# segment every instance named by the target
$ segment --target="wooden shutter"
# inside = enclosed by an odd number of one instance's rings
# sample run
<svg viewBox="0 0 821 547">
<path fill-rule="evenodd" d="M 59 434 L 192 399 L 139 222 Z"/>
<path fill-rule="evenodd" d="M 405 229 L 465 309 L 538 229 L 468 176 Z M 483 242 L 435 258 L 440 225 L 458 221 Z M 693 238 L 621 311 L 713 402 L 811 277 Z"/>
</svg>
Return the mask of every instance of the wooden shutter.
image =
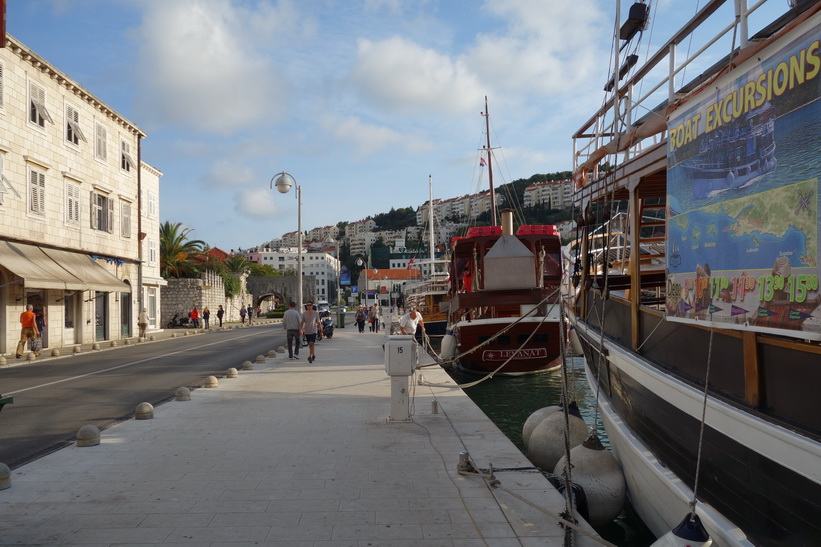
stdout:
<svg viewBox="0 0 821 547">
<path fill-rule="evenodd" d="M 107 230 L 110 234 L 114 232 L 114 201 L 110 197 L 106 199 L 108 205 L 107 210 L 107 215 L 108 223 Z"/>
<path fill-rule="evenodd" d="M 90 192 L 90 212 L 91 210 L 90 219 L 91 229 L 98 230 L 98 213 L 97 194 L 93 192 Z"/>
<path fill-rule="evenodd" d="M 131 204 L 127 202 L 121 202 L 121 235 L 125 237 L 130 237 L 131 231 Z"/>
<path fill-rule="evenodd" d="M 67 195 L 66 204 L 66 220 L 68 223 L 75 224 L 79 223 L 80 215 L 80 206 L 79 202 L 80 196 L 80 188 L 75 184 L 67 181 L 66 186 L 66 197 Z"/>
<path fill-rule="evenodd" d="M 45 208 L 44 204 L 45 192 L 45 175 L 31 168 L 30 173 L 30 201 L 29 208 L 30 212 L 41 215 L 44 214 Z"/>
<path fill-rule="evenodd" d="M 95 141 L 95 156 L 99 159 L 106 160 L 106 152 L 107 130 L 102 124 L 98 123 L 96 124 Z"/>
</svg>

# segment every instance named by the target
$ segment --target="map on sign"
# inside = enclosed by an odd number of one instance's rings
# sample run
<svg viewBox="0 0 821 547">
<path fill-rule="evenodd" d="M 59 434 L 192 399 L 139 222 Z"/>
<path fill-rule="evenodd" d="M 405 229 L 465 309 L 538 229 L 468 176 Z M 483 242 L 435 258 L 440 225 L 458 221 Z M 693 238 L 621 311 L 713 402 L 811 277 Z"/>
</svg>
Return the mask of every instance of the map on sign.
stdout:
<svg viewBox="0 0 821 547">
<path fill-rule="evenodd" d="M 818 180 L 813 179 L 780 188 L 703 207 L 671 218 L 668 227 L 670 240 L 677 243 L 673 253 L 678 258 L 669 265 L 669 272 L 685 271 L 694 263 L 708 263 L 713 270 L 743 269 L 747 270 L 770 269 L 779 257 L 787 257 L 792 267 L 816 266 L 818 259 Z"/>
</svg>

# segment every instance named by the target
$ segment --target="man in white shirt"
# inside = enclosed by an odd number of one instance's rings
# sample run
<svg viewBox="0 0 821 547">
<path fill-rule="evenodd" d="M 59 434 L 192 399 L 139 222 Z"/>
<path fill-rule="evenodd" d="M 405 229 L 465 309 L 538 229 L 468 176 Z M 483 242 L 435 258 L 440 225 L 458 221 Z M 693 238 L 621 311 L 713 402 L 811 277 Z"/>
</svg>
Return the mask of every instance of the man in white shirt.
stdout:
<svg viewBox="0 0 821 547">
<path fill-rule="evenodd" d="M 412 308 L 410 312 L 402 316 L 399 323 L 401 334 L 415 336 L 417 325 L 421 326 L 422 331 L 425 332 L 425 328 L 422 316 L 415 308 Z"/>
</svg>

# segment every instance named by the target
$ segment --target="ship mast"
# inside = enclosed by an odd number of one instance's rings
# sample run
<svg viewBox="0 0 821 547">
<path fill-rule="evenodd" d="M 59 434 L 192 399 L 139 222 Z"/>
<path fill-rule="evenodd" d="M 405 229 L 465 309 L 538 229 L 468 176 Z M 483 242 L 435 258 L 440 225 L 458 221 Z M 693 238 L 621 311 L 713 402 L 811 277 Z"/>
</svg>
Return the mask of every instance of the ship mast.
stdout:
<svg viewBox="0 0 821 547">
<path fill-rule="evenodd" d="M 435 256 L 434 251 L 435 247 L 434 236 L 434 221 L 433 206 L 432 183 L 432 178 L 429 174 L 429 248 L 429 255 L 430 263 L 429 278 L 433 278 L 434 268 L 434 258 Z"/>
<path fill-rule="evenodd" d="M 491 147 L 489 123 L 489 116 L 487 102 L 487 96 L 485 96 L 485 110 L 482 114 L 486 119 L 486 126 L 487 144 L 486 148 L 487 154 L 487 163 L 489 178 L 491 213 L 491 225 L 493 226 L 497 225 L 497 215 L 495 195 L 495 191 L 493 183 L 492 161 L 491 156 L 492 156 Z"/>
</svg>

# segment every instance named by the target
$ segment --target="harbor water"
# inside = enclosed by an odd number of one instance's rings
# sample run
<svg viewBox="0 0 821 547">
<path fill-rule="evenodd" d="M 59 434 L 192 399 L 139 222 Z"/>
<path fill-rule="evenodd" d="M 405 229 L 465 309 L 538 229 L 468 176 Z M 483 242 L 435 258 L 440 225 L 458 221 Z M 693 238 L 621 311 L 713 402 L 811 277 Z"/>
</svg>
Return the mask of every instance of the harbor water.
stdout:
<svg viewBox="0 0 821 547">
<path fill-rule="evenodd" d="M 527 418 L 535 411 L 546 406 L 560 404 L 562 389 L 562 373 L 558 372 L 512 377 L 496 376 L 475 386 L 465 389 L 466 393 L 517 447 L 526 455 L 527 450 L 522 441 L 522 428 Z M 591 392 L 585 376 L 583 357 L 569 357 L 567 362 L 568 393 L 571 400 L 575 400 L 588 426 L 595 423 L 602 443 L 609 447 L 606 433 L 596 415 L 595 394 Z M 629 505 L 612 524 L 597 529 L 600 535 L 608 541 L 623 547 L 639 547 L 651 545 L 654 541 L 653 535 L 640 520 Z M 459 384 L 476 381 L 479 376 L 450 367 L 449 374 Z"/>
</svg>

